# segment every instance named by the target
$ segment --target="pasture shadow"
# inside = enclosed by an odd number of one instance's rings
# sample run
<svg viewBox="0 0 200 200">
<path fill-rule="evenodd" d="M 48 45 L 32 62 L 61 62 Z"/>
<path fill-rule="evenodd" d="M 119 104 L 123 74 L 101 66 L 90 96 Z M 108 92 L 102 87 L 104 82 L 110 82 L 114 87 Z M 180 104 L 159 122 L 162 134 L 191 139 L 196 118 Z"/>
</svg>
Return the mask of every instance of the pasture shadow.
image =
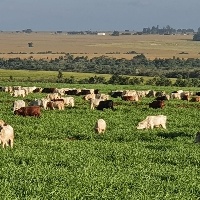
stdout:
<svg viewBox="0 0 200 200">
<path fill-rule="evenodd" d="M 71 135 L 66 138 L 65 139 L 65 140 L 70 141 L 87 141 L 92 139 L 87 135 L 81 134 L 73 134 L 75 135 Z"/>
<path fill-rule="evenodd" d="M 175 132 L 169 133 L 165 132 L 161 132 L 156 135 L 159 137 L 161 137 L 167 139 L 173 139 L 179 137 L 191 137 L 191 134 L 184 132 Z"/>
<path fill-rule="evenodd" d="M 170 145 L 162 145 L 164 144 L 160 145 L 156 144 L 157 145 L 148 145 L 144 147 L 151 150 L 161 151 L 165 151 L 172 148 L 172 146 Z"/>
<path fill-rule="evenodd" d="M 162 181 L 168 181 L 166 182 L 172 181 L 176 181 L 178 177 L 176 177 L 176 176 L 172 174 L 167 174 L 169 175 L 165 174 L 167 175 L 160 175 L 158 174 L 153 176 L 157 178 L 155 179 L 158 179 Z"/>
</svg>

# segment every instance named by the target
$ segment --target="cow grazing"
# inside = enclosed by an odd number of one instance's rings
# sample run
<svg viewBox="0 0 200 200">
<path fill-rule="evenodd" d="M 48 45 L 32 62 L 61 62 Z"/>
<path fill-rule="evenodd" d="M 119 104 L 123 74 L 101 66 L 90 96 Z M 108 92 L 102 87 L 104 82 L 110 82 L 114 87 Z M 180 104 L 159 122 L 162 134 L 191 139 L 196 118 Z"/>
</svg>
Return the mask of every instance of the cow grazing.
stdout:
<svg viewBox="0 0 200 200">
<path fill-rule="evenodd" d="M 43 88 L 41 92 L 42 93 L 54 93 L 56 89 L 57 88 Z"/>
<path fill-rule="evenodd" d="M 190 101 L 193 102 L 200 102 L 200 96 L 192 96 Z"/>
<path fill-rule="evenodd" d="M 149 104 L 149 108 L 154 108 L 155 109 L 159 108 L 163 108 L 165 105 L 163 100 L 157 100 L 155 101 L 154 101 L 150 103 Z"/>
<path fill-rule="evenodd" d="M 49 101 L 51 102 L 47 102 L 47 108 L 51 108 L 49 109 L 54 110 L 56 108 L 59 110 L 64 110 L 64 101 Z"/>
<path fill-rule="evenodd" d="M 122 100 L 127 101 L 137 101 L 135 102 L 139 101 L 139 99 L 138 95 L 133 95 L 135 96 L 122 96 L 122 98 L 121 96 Z"/>
<path fill-rule="evenodd" d="M 28 105 L 31 106 L 42 106 L 42 100 L 40 99 L 35 99 L 31 101 L 30 101 Z"/>
<path fill-rule="evenodd" d="M 155 93 L 155 97 L 164 96 L 166 94 L 165 91 L 156 91 Z"/>
<path fill-rule="evenodd" d="M 13 148 L 14 140 L 14 132 L 13 128 L 9 125 L 3 122 L 5 121 L 1 120 L 0 121 L 0 143 L 2 143 L 2 147 L 5 148 L 5 145 L 8 146 L 10 145 L 11 148 Z"/>
<path fill-rule="evenodd" d="M 97 110 L 102 110 L 102 112 L 104 108 L 108 109 L 109 108 L 113 110 L 114 110 L 113 104 L 114 106 L 114 104 L 112 100 L 106 100 L 104 101 L 100 101 L 98 106 L 97 107 L 96 106 Z"/>
<path fill-rule="evenodd" d="M 184 100 L 189 101 L 190 99 L 189 95 L 184 94 L 181 96 L 181 100 Z"/>
<path fill-rule="evenodd" d="M 74 97 L 62 97 L 60 98 L 64 101 L 64 105 L 74 107 L 75 103 Z"/>
<path fill-rule="evenodd" d="M 106 128 L 106 124 L 105 120 L 101 119 L 98 119 L 96 123 L 94 128 L 96 132 L 100 134 L 105 132 Z"/>
<path fill-rule="evenodd" d="M 156 100 L 169 100 L 170 96 L 168 95 L 162 95 L 164 96 L 159 96 L 154 99 Z"/>
<path fill-rule="evenodd" d="M 20 109 L 21 107 L 25 107 L 25 101 L 21 100 L 15 100 L 13 104 L 13 112 L 16 110 Z"/>
<path fill-rule="evenodd" d="M 115 92 L 111 92 L 111 97 L 115 98 L 123 96 L 122 95 L 123 91 L 113 91 Z"/>
<path fill-rule="evenodd" d="M 62 97 L 58 94 L 60 93 L 49 93 L 51 94 L 47 94 L 46 98 L 52 100 L 58 99 Z"/>
<path fill-rule="evenodd" d="M 25 107 L 21 107 L 20 109 L 14 111 L 14 114 L 17 115 L 21 115 L 25 117 L 26 116 L 31 116 L 40 117 L 41 115 L 41 111 L 40 106 L 29 106 Z"/>
<path fill-rule="evenodd" d="M 152 90 L 149 90 L 147 94 L 146 93 L 146 97 L 155 97 L 156 95 L 156 91 Z"/>
<path fill-rule="evenodd" d="M 84 98 L 82 99 L 86 100 L 95 99 L 96 98 L 96 94 L 88 94 L 82 97 Z"/>
<path fill-rule="evenodd" d="M 78 94 L 78 90 L 76 89 L 71 90 L 65 91 L 65 94 L 70 95 L 77 95 Z"/>
<path fill-rule="evenodd" d="M 137 129 L 150 129 L 148 128 L 154 129 L 152 128 L 162 126 L 165 130 L 166 128 L 166 123 L 167 117 L 163 115 L 160 115 L 156 116 L 147 116 L 146 119 L 140 122 L 139 123 L 137 127 Z"/>
<path fill-rule="evenodd" d="M 82 89 L 80 93 L 79 94 L 79 95 L 83 95 L 94 94 L 94 89 L 92 92 L 88 89 Z"/>
<path fill-rule="evenodd" d="M 25 97 L 26 93 L 24 89 L 20 89 L 18 90 L 13 90 L 15 91 L 11 92 L 11 96 L 18 97 L 18 96 L 23 97 Z"/>
<path fill-rule="evenodd" d="M 33 93 L 37 93 L 42 92 L 43 89 L 40 87 L 38 87 L 34 89 L 33 92 Z"/>
<path fill-rule="evenodd" d="M 101 99 L 90 99 L 90 109 L 94 110 L 99 104 L 99 103 L 104 100 Z"/>
</svg>

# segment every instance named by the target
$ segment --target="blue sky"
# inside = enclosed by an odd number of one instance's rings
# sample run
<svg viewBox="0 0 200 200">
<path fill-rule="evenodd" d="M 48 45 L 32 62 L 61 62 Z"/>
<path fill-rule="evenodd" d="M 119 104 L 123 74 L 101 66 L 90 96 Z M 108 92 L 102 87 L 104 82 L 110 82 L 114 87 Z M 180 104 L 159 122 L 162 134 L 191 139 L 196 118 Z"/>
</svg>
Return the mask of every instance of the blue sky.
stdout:
<svg viewBox="0 0 200 200">
<path fill-rule="evenodd" d="M 30 28 L 34 31 L 55 31 L 59 30 L 66 31 L 78 31 L 82 30 L 84 31 L 88 30 L 97 31 L 103 30 L 104 31 L 112 31 L 116 30 L 121 31 L 128 29 L 138 31 L 145 27 L 150 27 L 158 25 L 161 28 L 168 25 L 176 29 L 181 28 L 192 28 L 196 31 L 200 25 L 200 0 L 0 0 L 0 30 L 6 31 L 15 31 Z"/>
</svg>

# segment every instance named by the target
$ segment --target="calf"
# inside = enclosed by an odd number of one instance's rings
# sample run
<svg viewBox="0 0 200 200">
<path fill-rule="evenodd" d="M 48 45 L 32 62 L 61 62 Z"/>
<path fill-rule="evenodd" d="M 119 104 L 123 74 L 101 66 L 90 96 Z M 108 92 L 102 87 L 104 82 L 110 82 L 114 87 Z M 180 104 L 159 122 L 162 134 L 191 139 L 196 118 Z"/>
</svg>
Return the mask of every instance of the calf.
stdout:
<svg viewBox="0 0 200 200">
<path fill-rule="evenodd" d="M 149 108 L 154 108 L 155 109 L 159 108 L 163 108 L 165 105 L 163 100 L 157 100 L 155 101 L 154 101 L 150 103 L 149 104 Z"/>
<path fill-rule="evenodd" d="M 12 127 L 10 125 L 3 123 L 3 120 L 0 120 L 1 121 L 0 124 L 0 143 L 2 143 L 2 146 L 4 149 L 5 145 L 8 146 L 10 145 L 11 148 L 13 148 L 14 138 L 14 131 Z"/>
<path fill-rule="evenodd" d="M 113 106 L 114 104 L 112 100 L 106 100 L 104 101 L 100 101 L 98 106 L 97 107 L 96 106 L 97 110 L 102 110 L 102 112 L 104 108 L 109 108 L 113 110 L 115 108 Z"/>
<path fill-rule="evenodd" d="M 105 132 L 106 128 L 106 123 L 103 119 L 99 119 L 96 123 L 94 128 L 96 132 L 100 134 Z"/>
<path fill-rule="evenodd" d="M 57 101 L 53 102 L 55 101 L 49 101 L 51 102 L 47 102 L 47 108 L 51 108 L 49 109 L 54 110 L 56 108 L 58 108 L 58 110 L 64 110 L 64 101 Z"/>
<path fill-rule="evenodd" d="M 15 116 L 16 115 L 20 115 L 25 117 L 26 116 L 31 116 L 40 117 L 41 115 L 41 111 L 40 106 L 29 106 L 25 107 L 21 107 L 20 109 L 14 111 Z"/>
</svg>

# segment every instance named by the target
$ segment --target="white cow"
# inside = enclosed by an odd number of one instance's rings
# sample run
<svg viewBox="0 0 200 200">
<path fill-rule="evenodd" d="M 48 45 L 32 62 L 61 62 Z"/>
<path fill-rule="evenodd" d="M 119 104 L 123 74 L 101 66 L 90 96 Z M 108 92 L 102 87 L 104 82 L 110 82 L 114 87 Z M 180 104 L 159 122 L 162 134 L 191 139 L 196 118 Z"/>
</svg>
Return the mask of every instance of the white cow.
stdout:
<svg viewBox="0 0 200 200">
<path fill-rule="evenodd" d="M 51 100 L 58 99 L 61 97 L 59 93 L 49 93 L 51 94 L 47 94 L 46 98 Z"/>
<path fill-rule="evenodd" d="M 75 103 L 74 97 L 62 97 L 59 99 L 63 99 L 64 101 L 64 105 L 74 107 Z"/>
<path fill-rule="evenodd" d="M 59 110 L 64 110 L 64 102 L 62 101 L 57 101 L 53 102 L 55 101 L 51 101 L 47 103 L 47 108 L 49 108 L 53 110 L 55 110 L 55 108 Z"/>
<path fill-rule="evenodd" d="M 139 123 L 137 127 L 137 129 L 146 129 L 150 128 L 153 129 L 155 127 L 159 127 L 161 125 L 165 130 L 166 128 L 166 123 L 167 117 L 163 115 L 160 115 L 156 116 L 147 116 L 146 119 L 140 122 Z"/>
<path fill-rule="evenodd" d="M 47 109 L 47 104 L 50 100 L 51 99 L 43 98 L 41 100 L 41 107 L 43 107 L 46 111 Z"/>
<path fill-rule="evenodd" d="M 96 107 L 98 106 L 100 101 L 105 101 L 102 99 L 90 99 L 90 107 L 93 111 L 95 108 Z"/>
<path fill-rule="evenodd" d="M 95 99 L 96 98 L 96 94 L 88 94 L 84 96 L 83 99 L 86 100 Z"/>
<path fill-rule="evenodd" d="M 2 143 L 2 147 L 4 148 L 6 146 L 4 145 L 9 146 L 10 143 L 11 148 L 13 148 L 14 138 L 14 131 L 12 127 L 4 122 L 3 120 L 0 120 L 0 143 Z"/>
<path fill-rule="evenodd" d="M 20 89 L 18 90 L 14 90 L 11 94 L 11 96 L 17 97 L 20 96 L 25 97 L 26 93 L 24 89 Z"/>
<path fill-rule="evenodd" d="M 110 96 L 106 94 L 96 94 L 100 96 L 97 98 L 104 100 L 109 100 Z"/>
<path fill-rule="evenodd" d="M 23 87 L 20 89 L 24 89 L 27 96 L 29 93 L 33 93 L 33 91 L 38 87 L 34 86 L 31 86 L 33 87 Z"/>
<path fill-rule="evenodd" d="M 106 124 L 105 120 L 101 119 L 98 119 L 96 123 L 94 128 L 96 132 L 100 134 L 105 132 L 106 128 Z"/>
<path fill-rule="evenodd" d="M 181 97 L 180 93 L 171 93 L 171 96 L 170 94 L 171 99 L 181 99 Z"/>
<path fill-rule="evenodd" d="M 25 107 L 26 106 L 25 101 L 21 100 L 15 100 L 13 104 L 13 112 L 16 110 L 20 109 L 21 107 Z"/>
</svg>

